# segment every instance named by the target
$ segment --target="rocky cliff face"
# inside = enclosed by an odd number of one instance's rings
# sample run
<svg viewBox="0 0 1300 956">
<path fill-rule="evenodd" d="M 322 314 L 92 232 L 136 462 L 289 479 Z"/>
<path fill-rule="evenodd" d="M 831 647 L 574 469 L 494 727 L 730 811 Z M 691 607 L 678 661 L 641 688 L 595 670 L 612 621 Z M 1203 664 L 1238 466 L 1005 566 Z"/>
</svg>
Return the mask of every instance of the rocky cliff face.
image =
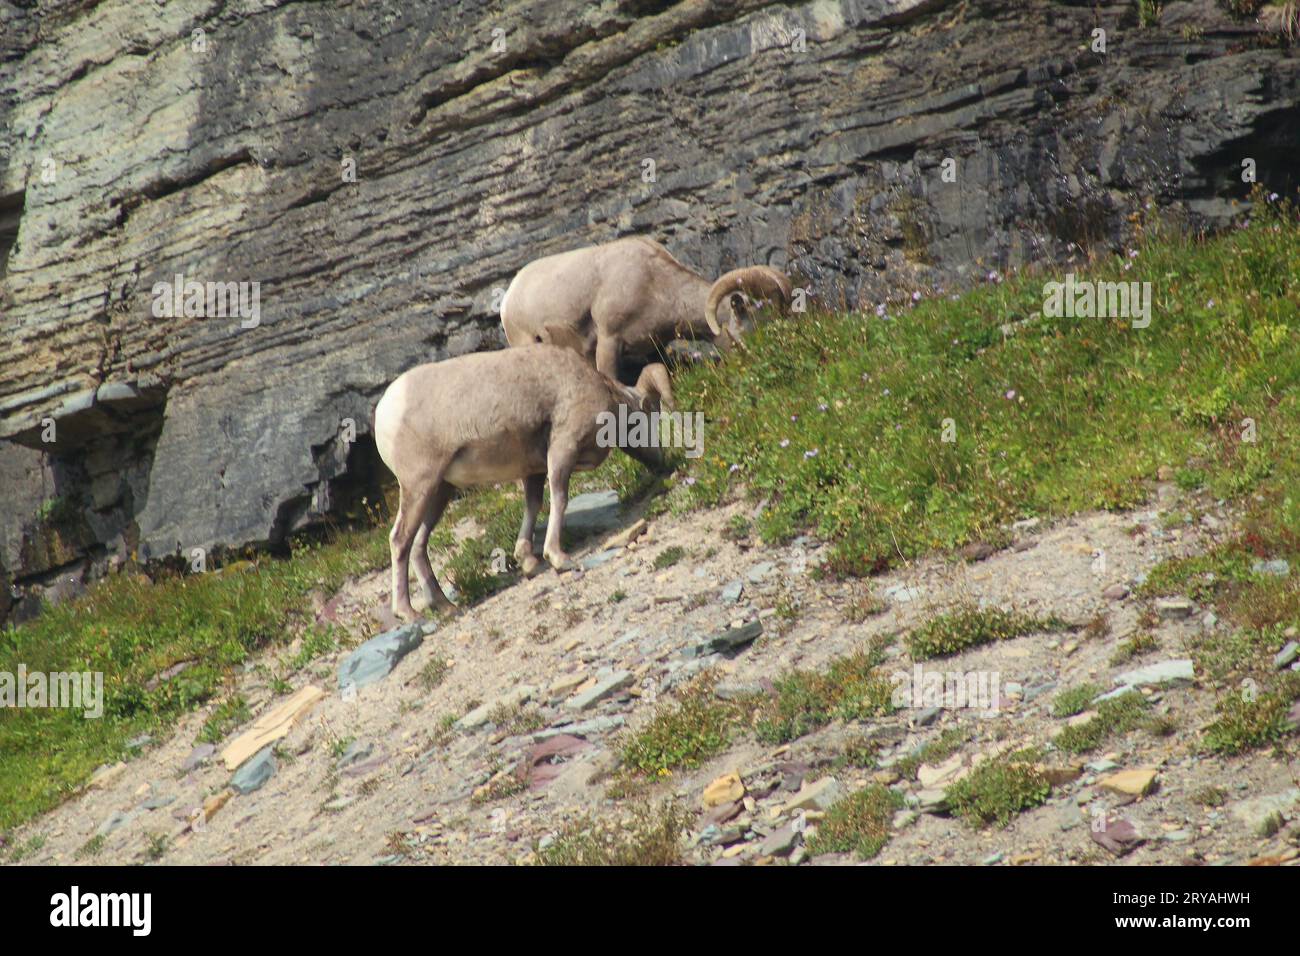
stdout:
<svg viewBox="0 0 1300 956">
<path fill-rule="evenodd" d="M 277 540 L 335 506 L 347 481 L 366 480 L 370 408 L 390 379 L 414 363 L 501 344 L 493 301 L 520 265 L 537 256 L 629 233 L 652 234 L 705 274 L 757 261 L 785 268 L 832 306 L 867 307 L 902 291 L 968 282 L 988 272 L 1120 246 L 1147 203 L 1199 229 L 1224 225 L 1247 188 L 1240 173 L 1247 158 L 1269 190 L 1293 192 L 1300 135 L 1300 60 L 1274 28 L 1232 18 L 1211 0 L 1165 4 L 1158 23 L 1141 25 L 1137 3 L 828 0 L 780 5 L 753 0 L 482 2 L 303 4 L 273 0 L 178 0 L 143 10 L 138 0 L 58 0 L 29 7 L 0 2 L 0 616 L 23 588 L 70 588 L 105 559 Z M 206 285 L 244 305 L 222 316 Z"/>
</svg>

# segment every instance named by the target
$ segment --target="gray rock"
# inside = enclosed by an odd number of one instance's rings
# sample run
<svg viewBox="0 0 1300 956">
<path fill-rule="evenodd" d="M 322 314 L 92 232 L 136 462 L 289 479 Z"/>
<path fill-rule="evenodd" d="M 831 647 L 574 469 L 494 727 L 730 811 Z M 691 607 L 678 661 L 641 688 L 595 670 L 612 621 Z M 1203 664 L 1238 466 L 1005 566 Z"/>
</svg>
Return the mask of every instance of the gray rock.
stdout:
<svg viewBox="0 0 1300 956">
<path fill-rule="evenodd" d="M 612 531 L 622 523 L 622 511 L 617 492 L 612 489 L 581 494 L 570 499 L 564 514 L 563 531 L 576 538 Z M 538 522 L 538 530 L 544 532 L 546 525 L 544 520 Z"/>
<path fill-rule="evenodd" d="M 1257 574 L 1281 577 L 1285 577 L 1289 575 L 1290 571 L 1290 566 L 1288 561 L 1284 559 L 1274 559 L 1272 560 L 1258 560 L 1253 563 L 1252 567 L 1252 571 Z"/>
<path fill-rule="evenodd" d="M 764 689 L 760 683 L 747 683 L 729 682 L 723 681 L 714 686 L 714 696 L 721 700 L 731 701 L 750 696 L 762 694 Z"/>
<path fill-rule="evenodd" d="M 1193 661 L 1189 659 L 1175 659 L 1149 665 L 1115 675 L 1114 683 L 1134 687 L 1149 686 L 1167 686 L 1193 682 L 1195 677 Z"/>
<path fill-rule="evenodd" d="M 1128 587 L 1121 583 L 1114 583 L 1103 590 L 1103 597 L 1108 600 L 1117 601 L 1122 600 L 1128 596 L 1130 592 Z"/>
<path fill-rule="evenodd" d="M 1279 669 L 1287 667 L 1300 658 L 1300 642 L 1290 641 L 1282 648 L 1274 658 L 1274 666 Z"/>
<path fill-rule="evenodd" d="M 367 641 L 342 660 L 339 665 L 338 682 L 341 691 L 351 687 L 360 688 L 376 682 L 387 676 L 401 659 L 423 643 L 424 627 L 422 622 L 414 622 L 392 630 Z"/>
<path fill-rule="evenodd" d="M 922 597 L 925 589 L 919 585 L 913 586 L 902 584 L 896 584 L 885 589 L 882 594 L 889 599 L 901 603 L 908 603 Z"/>
<path fill-rule="evenodd" d="M 751 583 L 759 583 L 772 573 L 775 568 L 775 563 L 770 561 L 764 561 L 753 566 L 747 571 L 746 576 Z"/>
<path fill-rule="evenodd" d="M 682 656 L 689 658 L 699 658 L 714 654 L 734 652 L 750 643 L 763 633 L 761 621 L 754 620 L 738 628 L 729 628 L 719 631 L 703 642 L 682 649 Z"/>
<path fill-rule="evenodd" d="M 1024 691 L 1024 701 L 1028 703 L 1045 693 L 1055 690 L 1058 685 L 1054 680 L 1048 682 L 1027 686 Z"/>
<path fill-rule="evenodd" d="M 793 825 L 786 825 L 765 838 L 759 845 L 759 854 L 769 856 L 782 856 L 788 854 L 800 840 L 800 835 Z"/>
<path fill-rule="evenodd" d="M 202 743 L 195 747 L 183 763 L 182 767 L 183 771 L 188 772 L 206 763 L 215 752 L 215 746 L 210 743 Z"/>
<path fill-rule="evenodd" d="M 631 672 L 624 670 L 616 670 L 606 676 L 599 678 L 594 686 L 583 692 L 569 699 L 566 703 L 566 707 L 571 710 L 580 711 L 588 709 L 597 703 L 630 686 L 634 680 L 634 676 Z"/>
<path fill-rule="evenodd" d="M 591 570 L 607 563 L 614 558 L 618 556 L 622 549 L 616 548 L 611 549 L 607 549 L 583 558 L 579 563 L 584 570 Z"/>
<path fill-rule="evenodd" d="M 1166 620 L 1185 619 L 1193 613 L 1195 606 L 1191 601 L 1183 597 L 1173 597 L 1171 598 L 1161 598 L 1156 601 L 1156 611 L 1159 617 Z"/>
<path fill-rule="evenodd" d="M 1081 808 L 1075 802 L 1068 802 L 1061 809 L 1058 816 L 1058 826 L 1061 831 L 1069 831 L 1083 824 L 1084 818 Z"/>
<path fill-rule="evenodd" d="M 230 781 L 231 788 L 241 795 L 249 794 L 261 788 L 272 778 L 278 768 L 272 746 L 264 748 L 242 765 L 240 767 Z"/>
<path fill-rule="evenodd" d="M 1289 816 L 1300 802 L 1300 789 L 1292 788 L 1278 793 L 1246 799 L 1229 804 L 1226 809 L 1231 816 L 1245 827 L 1251 834 L 1257 833 L 1267 820 L 1277 814 Z"/>
<path fill-rule="evenodd" d="M 340 757 L 338 763 L 340 768 L 345 768 L 363 761 L 370 757 L 375 747 L 372 742 L 360 740 L 354 740 L 348 746 Z"/>
<path fill-rule="evenodd" d="M 919 727 L 923 726 L 927 726 L 935 720 L 941 712 L 941 708 L 937 707 L 928 707 L 919 711 L 915 716 L 913 720 L 914 725 Z"/>
<path fill-rule="evenodd" d="M 738 602 L 744 590 L 744 582 L 738 579 L 725 586 L 721 591 L 719 597 L 721 602 L 731 604 Z"/>
<path fill-rule="evenodd" d="M 945 812 L 947 808 L 946 799 L 946 791 L 940 788 L 919 790 L 915 795 L 917 800 L 917 808 L 924 813 L 937 814 Z"/>
<path fill-rule="evenodd" d="M 128 811 L 114 811 L 96 830 L 96 836 L 107 836 L 136 818 L 139 814 L 140 810 L 132 810 Z"/>
<path fill-rule="evenodd" d="M 1001 862 L 1005 855 L 1000 851 L 991 854 L 985 857 L 980 861 L 982 865 L 990 866 Z"/>
<path fill-rule="evenodd" d="M 173 803 L 178 798 L 174 795 L 153 794 L 144 801 L 141 805 L 142 808 L 150 811 L 163 808 Z"/>
</svg>

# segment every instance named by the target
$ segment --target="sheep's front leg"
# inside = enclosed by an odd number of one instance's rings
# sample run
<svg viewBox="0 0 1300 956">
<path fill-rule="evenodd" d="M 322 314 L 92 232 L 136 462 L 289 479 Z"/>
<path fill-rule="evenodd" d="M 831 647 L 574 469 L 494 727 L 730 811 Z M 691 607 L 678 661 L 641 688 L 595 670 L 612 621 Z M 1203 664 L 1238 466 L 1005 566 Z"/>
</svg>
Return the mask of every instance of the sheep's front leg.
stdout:
<svg viewBox="0 0 1300 956">
<path fill-rule="evenodd" d="M 569 556 L 562 549 L 562 535 L 565 511 L 568 503 L 568 486 L 576 458 L 576 450 L 570 447 L 557 447 L 554 443 L 548 451 L 548 476 L 550 492 L 550 512 L 543 552 L 545 558 L 557 572 L 568 570 L 572 567 Z"/>
<path fill-rule="evenodd" d="M 620 381 L 619 376 L 622 349 L 620 340 L 613 337 L 601 337 L 597 343 L 595 362 L 597 369 L 616 382 Z"/>
<path fill-rule="evenodd" d="M 532 577 L 540 569 L 541 564 L 534 552 L 534 538 L 536 521 L 542 504 L 546 478 L 544 474 L 530 475 L 521 481 L 525 504 L 523 520 L 513 554 L 527 577 Z"/>
</svg>

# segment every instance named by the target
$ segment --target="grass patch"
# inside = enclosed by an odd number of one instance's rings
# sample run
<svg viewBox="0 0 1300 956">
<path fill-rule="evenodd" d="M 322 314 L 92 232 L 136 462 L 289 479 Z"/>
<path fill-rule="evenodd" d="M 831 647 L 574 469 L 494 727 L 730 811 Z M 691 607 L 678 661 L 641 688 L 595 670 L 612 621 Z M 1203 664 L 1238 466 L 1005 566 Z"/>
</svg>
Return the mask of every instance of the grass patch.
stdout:
<svg viewBox="0 0 1300 956">
<path fill-rule="evenodd" d="M 589 817 L 568 826 L 558 834 L 548 846 L 536 849 L 536 863 L 546 866 L 665 866 L 679 864 L 683 859 L 683 832 L 690 820 L 690 814 L 675 802 L 667 801 L 657 806 L 647 803 L 634 805 L 628 819 L 596 821 Z"/>
<path fill-rule="evenodd" d="M 1117 646 L 1110 659 L 1110 665 L 1119 666 L 1124 664 L 1143 653 L 1158 648 L 1158 643 L 1154 635 L 1144 632 L 1122 642 Z"/>
<path fill-rule="evenodd" d="M 1260 693 L 1241 691 L 1224 696 L 1216 706 L 1217 719 L 1205 730 L 1204 747 L 1208 752 L 1229 755 L 1236 754 L 1277 742 L 1286 734 L 1294 732 L 1295 728 L 1288 720 L 1288 712 L 1300 699 L 1300 673 L 1288 672 L 1279 679 L 1276 689 Z"/>
<path fill-rule="evenodd" d="M 242 696 L 236 695 L 220 703 L 204 723 L 198 736 L 198 742 L 219 744 L 231 730 L 251 719 L 251 713 L 248 703 Z"/>
<path fill-rule="evenodd" d="M 758 739 L 765 743 L 785 743 L 812 732 L 838 718 L 848 721 L 858 721 L 890 713 L 893 709 L 891 699 L 895 684 L 879 670 L 883 657 L 882 648 L 877 645 L 834 661 L 826 671 L 795 670 L 787 673 L 774 680 L 775 693 L 759 704 L 755 732 Z"/>
<path fill-rule="evenodd" d="M 830 852 L 853 852 L 863 860 L 875 857 L 889 840 L 893 814 L 903 806 L 903 799 L 901 795 L 879 784 L 873 784 L 837 802 L 819 824 L 816 835 L 809 843 L 809 852 L 815 855 Z"/>
<path fill-rule="evenodd" d="M 126 741 L 142 733 L 160 734 L 180 717 L 221 694 L 231 673 L 262 650 L 288 641 L 305 626 L 302 654 L 318 652 L 327 638 L 310 627 L 313 591 L 336 591 L 348 578 L 388 563 L 386 534 L 376 530 L 338 532 L 329 542 L 296 540 L 289 560 L 262 558 L 239 573 L 166 574 L 154 583 L 138 574 L 113 574 L 93 586 L 84 597 L 45 609 L 38 618 L 0 633 L 0 671 L 16 672 L 20 662 L 31 672 L 101 672 L 104 676 L 104 717 L 89 721 L 74 709 L 0 709 L 0 828 L 12 826 L 54 806 L 76 792 L 98 766 L 129 757 Z M 233 699 L 222 706 L 204 728 L 202 739 L 216 741 L 247 716 Z M 185 660 L 197 663 L 148 690 L 145 685 L 163 671 Z"/>
<path fill-rule="evenodd" d="M 1090 720 L 1074 726 L 1066 727 L 1054 740 L 1055 745 L 1065 752 L 1078 754 L 1094 750 L 1113 735 L 1128 732 L 1141 726 L 1146 718 L 1147 701 L 1141 693 L 1132 691 L 1102 702 L 1096 707 L 1096 715 Z"/>
<path fill-rule="evenodd" d="M 713 697 L 714 678 L 705 674 L 682 690 L 677 701 L 659 704 L 649 723 L 625 742 L 622 749 L 623 764 L 631 772 L 643 775 L 663 776 L 678 768 L 692 769 L 723 750 L 729 744 L 732 733 L 741 721 L 742 709 L 737 702 L 722 702 Z"/>
<path fill-rule="evenodd" d="M 752 501 L 768 500 L 755 524 L 764 541 L 784 541 L 808 528 L 830 543 L 829 571 L 864 575 L 929 551 L 980 540 L 1018 518 L 1131 507 L 1145 500 L 1160 465 L 1178 468 L 1197 458 L 1206 488 L 1217 496 L 1286 487 L 1282 471 L 1294 481 L 1300 464 L 1281 464 L 1300 437 L 1300 228 L 1289 204 L 1269 204 L 1257 194 L 1249 226 L 1202 241 L 1150 229 L 1134 255 L 1118 255 L 1094 262 L 1084 279 L 1152 282 L 1152 324 L 1139 330 L 1123 319 L 1041 318 L 1046 275 L 1030 271 L 958 296 L 884 305 L 879 314 L 806 314 L 762 323 L 746 339 L 747 348 L 716 367 L 698 366 L 674 382 L 680 404 L 706 413 L 710 429 L 709 453 L 683 465 L 694 483 L 679 482 L 672 493 L 682 507 L 719 504 L 739 492 Z M 1257 443 L 1242 440 L 1245 418 L 1252 418 Z M 1300 499 L 1292 495 L 1289 511 L 1300 512 Z"/>
<path fill-rule="evenodd" d="M 1200 805 L 1212 808 L 1220 807 L 1226 804 L 1228 797 L 1227 791 L 1222 788 L 1213 786 L 1206 786 L 1194 792 L 1191 797 L 1194 802 Z"/>
<path fill-rule="evenodd" d="M 418 676 L 418 682 L 425 691 L 431 691 L 442 685 L 451 668 L 444 657 L 437 655 L 430 659 L 421 669 Z"/>
<path fill-rule="evenodd" d="M 950 809 L 976 826 L 985 826 L 995 823 L 1004 827 L 1016 814 L 1043 804 L 1051 792 L 1050 782 L 1034 764 L 1035 754 L 1023 753 L 984 761 L 967 776 L 946 789 L 946 800 Z"/>
<path fill-rule="evenodd" d="M 1061 692 L 1054 698 L 1052 713 L 1056 718 L 1068 718 L 1087 710 L 1093 700 L 1105 692 L 1105 688 L 1093 683 L 1086 683 Z"/>
<path fill-rule="evenodd" d="M 1033 633 L 1062 631 L 1069 625 L 1054 616 L 1045 618 L 997 608 L 981 608 L 967 606 L 932 619 L 911 632 L 905 640 L 913 659 L 921 660 L 952 655 L 973 647 L 998 641 L 1011 639 Z"/>
<path fill-rule="evenodd" d="M 655 570 L 662 570 L 670 567 L 678 563 L 685 555 L 685 549 L 680 546 L 673 545 L 666 548 L 657 555 L 653 561 L 653 566 Z"/>
<path fill-rule="evenodd" d="M 893 766 L 904 779 L 915 779 L 919 768 L 924 764 L 934 764 L 949 758 L 969 740 L 970 734 L 965 730 L 953 728 L 943 731 L 936 740 L 923 744 L 913 753 L 898 760 Z"/>
</svg>

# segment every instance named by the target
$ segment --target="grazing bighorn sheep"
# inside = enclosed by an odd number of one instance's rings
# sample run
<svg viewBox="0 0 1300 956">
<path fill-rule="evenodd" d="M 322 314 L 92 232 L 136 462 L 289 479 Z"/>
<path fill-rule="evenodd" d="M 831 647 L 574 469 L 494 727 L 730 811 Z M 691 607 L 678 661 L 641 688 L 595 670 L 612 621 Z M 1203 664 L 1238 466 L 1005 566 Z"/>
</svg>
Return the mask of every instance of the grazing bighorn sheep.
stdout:
<svg viewBox="0 0 1300 956">
<path fill-rule="evenodd" d="M 597 445 L 600 412 L 617 413 L 620 403 L 647 414 L 660 409 L 660 386 L 667 378 L 662 365 L 648 366 L 634 389 L 621 385 L 596 370 L 570 348 L 547 344 L 525 349 L 475 353 L 408 369 L 388 387 L 375 409 L 374 432 L 378 453 L 400 483 L 400 505 L 390 537 L 392 572 L 392 610 L 408 620 L 416 615 L 409 599 L 408 564 L 413 547 L 415 569 L 431 609 L 454 608 L 437 582 L 428 559 L 427 543 L 455 488 L 523 479 L 525 511 L 514 553 L 527 574 L 540 566 L 532 548 L 535 522 L 543 500 L 544 482 L 549 480 L 551 504 L 543 555 L 559 571 L 570 565 L 560 541 L 571 473 L 599 467 L 611 449 Z M 657 448 L 623 447 L 624 451 L 647 464 L 658 465 Z"/>
<path fill-rule="evenodd" d="M 644 237 L 632 237 L 545 257 L 526 264 L 510 284 L 499 308 L 508 343 L 515 347 L 547 341 L 547 326 L 569 328 L 580 337 L 586 354 L 600 371 L 618 381 L 621 361 L 625 356 L 649 361 L 674 337 L 710 338 L 725 351 L 742 333 L 734 297 L 737 292 L 751 300 L 776 299 L 783 314 L 792 304 L 793 289 L 789 278 L 768 266 L 753 266 L 728 272 L 712 283 L 676 260 L 662 245 Z M 720 310 L 725 318 L 725 330 L 719 320 Z"/>
</svg>

